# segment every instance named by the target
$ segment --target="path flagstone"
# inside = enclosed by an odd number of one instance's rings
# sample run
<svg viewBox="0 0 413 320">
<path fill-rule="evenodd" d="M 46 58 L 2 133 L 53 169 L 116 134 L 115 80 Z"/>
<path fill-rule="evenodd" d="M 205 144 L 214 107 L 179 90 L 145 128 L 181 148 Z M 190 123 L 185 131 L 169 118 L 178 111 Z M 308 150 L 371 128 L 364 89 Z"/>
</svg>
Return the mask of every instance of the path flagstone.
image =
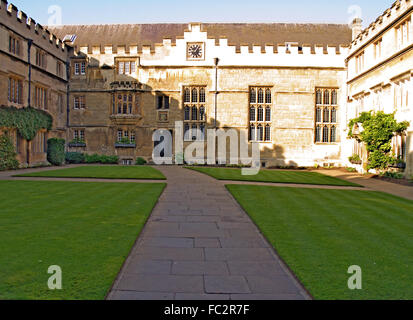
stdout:
<svg viewBox="0 0 413 320">
<path fill-rule="evenodd" d="M 157 167 L 167 178 L 168 185 L 158 202 L 141 234 L 124 265 L 107 298 L 113 300 L 135 299 L 140 300 L 165 299 L 187 300 L 274 299 L 302 300 L 311 298 L 273 250 L 247 215 L 226 189 L 222 183 L 204 174 L 178 167 Z"/>
</svg>

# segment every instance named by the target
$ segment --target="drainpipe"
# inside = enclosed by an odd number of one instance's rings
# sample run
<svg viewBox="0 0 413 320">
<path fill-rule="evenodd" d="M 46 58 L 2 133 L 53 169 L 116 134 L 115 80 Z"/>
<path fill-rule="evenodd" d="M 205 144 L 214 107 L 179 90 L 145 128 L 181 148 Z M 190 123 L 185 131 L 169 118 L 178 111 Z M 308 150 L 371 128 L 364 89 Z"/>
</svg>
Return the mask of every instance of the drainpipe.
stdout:
<svg viewBox="0 0 413 320">
<path fill-rule="evenodd" d="M 33 41 L 34 40 L 30 39 L 28 41 L 28 107 L 32 106 L 31 105 L 31 74 L 32 70 L 31 57 L 31 49 Z"/>
<path fill-rule="evenodd" d="M 218 68 L 219 58 L 214 58 L 215 72 L 215 102 L 214 100 L 215 113 L 214 126 L 216 130 L 217 128 L 217 107 L 218 89 Z"/>
<path fill-rule="evenodd" d="M 67 89 L 66 98 L 67 108 L 67 112 L 66 127 L 68 131 L 70 124 L 70 116 L 69 118 L 70 110 L 70 105 L 69 107 L 70 100 L 69 96 L 70 88 L 70 60 L 71 59 L 67 58 L 66 67 L 66 71 Z M 68 132 L 67 133 L 68 135 Z"/>
<path fill-rule="evenodd" d="M 31 75 L 32 71 L 31 56 L 31 49 L 33 41 L 32 39 L 28 39 L 28 102 L 28 107 L 31 107 Z M 31 142 L 27 140 L 26 141 L 26 160 L 28 167 L 30 164 L 30 150 Z"/>
</svg>

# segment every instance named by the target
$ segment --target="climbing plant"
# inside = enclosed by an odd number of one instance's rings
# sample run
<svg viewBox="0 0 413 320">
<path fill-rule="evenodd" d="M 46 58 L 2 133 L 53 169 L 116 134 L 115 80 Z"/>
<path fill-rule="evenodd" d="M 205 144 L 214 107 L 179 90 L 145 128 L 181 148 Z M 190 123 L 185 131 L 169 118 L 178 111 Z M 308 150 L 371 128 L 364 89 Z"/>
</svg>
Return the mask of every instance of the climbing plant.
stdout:
<svg viewBox="0 0 413 320">
<path fill-rule="evenodd" d="M 350 120 L 349 125 L 349 137 L 357 139 L 357 140 L 366 144 L 366 148 L 369 153 L 368 160 L 368 169 L 386 169 L 390 165 L 395 163 L 396 159 L 390 153 L 392 149 L 391 141 L 394 136 L 398 134 L 402 134 L 410 126 L 408 121 L 399 122 L 394 118 L 394 114 L 387 114 L 381 111 L 375 113 L 371 111 L 369 112 L 364 112 L 357 118 Z M 358 135 L 354 135 L 353 129 L 356 124 L 361 124 L 364 130 Z"/>
<path fill-rule="evenodd" d="M 0 127 L 11 128 L 16 128 L 21 136 L 25 139 L 29 141 L 33 140 L 37 132 L 41 129 L 45 129 L 50 130 L 52 127 L 52 117 L 47 112 L 29 107 L 25 108 L 6 107 L 2 106 L 4 107 L 0 107 Z"/>
<path fill-rule="evenodd" d="M 16 159 L 16 152 L 15 152 L 13 144 L 10 138 L 6 135 L 0 135 L 0 171 L 13 169 L 17 169 L 19 165 L 18 161 Z"/>
</svg>

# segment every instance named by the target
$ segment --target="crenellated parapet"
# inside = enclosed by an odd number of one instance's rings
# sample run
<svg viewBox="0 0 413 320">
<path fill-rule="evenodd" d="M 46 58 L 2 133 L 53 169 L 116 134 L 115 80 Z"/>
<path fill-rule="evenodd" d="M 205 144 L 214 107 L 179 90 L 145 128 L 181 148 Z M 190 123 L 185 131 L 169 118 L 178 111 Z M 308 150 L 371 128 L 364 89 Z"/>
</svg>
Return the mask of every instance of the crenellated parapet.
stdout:
<svg viewBox="0 0 413 320">
<path fill-rule="evenodd" d="M 348 50 L 347 45 L 327 45 L 287 43 L 272 44 L 268 43 L 263 45 L 242 43 L 233 45 L 227 37 L 213 38 L 204 30 L 201 23 L 190 23 L 187 29 L 181 37 L 176 37 L 174 41 L 166 36 L 161 43 L 149 44 L 109 45 L 88 45 L 76 44 L 80 52 L 101 61 L 101 65 L 105 64 L 114 63 L 115 58 L 130 57 L 139 57 L 139 66 L 213 66 L 215 57 L 219 59 L 219 66 L 251 66 L 272 67 L 276 66 L 285 67 L 293 66 L 302 67 L 331 67 L 344 68 Z M 202 59 L 188 59 L 188 47 L 192 44 L 199 44 L 202 48 Z"/>
<path fill-rule="evenodd" d="M 398 0 L 393 3 L 391 7 L 384 11 L 385 12 L 381 15 L 358 35 L 350 44 L 350 49 L 349 53 L 350 55 L 358 51 L 362 47 L 374 39 L 385 30 L 393 25 L 397 20 L 403 16 L 407 15 L 412 13 L 413 9 L 413 1 L 409 0 Z"/>
<path fill-rule="evenodd" d="M 35 45 L 50 53 L 51 53 L 62 59 L 66 59 L 68 50 L 70 50 L 70 47 L 66 45 L 56 35 L 52 34 L 49 30 L 38 23 L 32 18 L 27 16 L 23 11 L 19 11 L 17 7 L 12 4 L 8 4 L 7 0 L 0 0 L 0 22 L 14 31 L 27 40 L 31 39 Z"/>
</svg>

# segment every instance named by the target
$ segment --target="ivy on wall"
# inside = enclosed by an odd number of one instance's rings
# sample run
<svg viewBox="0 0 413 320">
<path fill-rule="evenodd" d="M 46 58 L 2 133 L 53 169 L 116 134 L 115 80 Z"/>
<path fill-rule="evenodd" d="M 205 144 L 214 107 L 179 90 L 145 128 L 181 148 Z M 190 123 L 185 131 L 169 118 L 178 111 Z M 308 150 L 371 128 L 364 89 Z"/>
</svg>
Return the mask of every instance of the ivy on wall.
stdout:
<svg viewBox="0 0 413 320">
<path fill-rule="evenodd" d="M 349 125 L 349 137 L 365 143 L 367 151 L 369 152 L 368 162 L 368 169 L 386 169 L 389 165 L 393 164 L 397 161 L 390 153 L 392 149 L 391 141 L 393 137 L 406 131 L 409 126 L 409 122 L 405 121 L 399 122 L 394 118 L 394 114 L 387 114 L 381 111 L 375 113 L 371 111 L 369 112 L 364 112 L 357 118 L 350 120 Z M 353 134 L 353 129 L 357 124 L 361 124 L 364 130 L 358 135 Z"/>
<path fill-rule="evenodd" d="M 53 120 L 51 115 L 44 111 L 35 109 L 30 107 L 24 108 L 8 107 L 2 106 L 0 109 L 0 127 L 11 128 L 16 128 L 21 136 L 25 139 L 29 141 L 33 140 L 39 130 L 44 129 L 49 130 L 52 128 L 52 124 Z"/>
</svg>

